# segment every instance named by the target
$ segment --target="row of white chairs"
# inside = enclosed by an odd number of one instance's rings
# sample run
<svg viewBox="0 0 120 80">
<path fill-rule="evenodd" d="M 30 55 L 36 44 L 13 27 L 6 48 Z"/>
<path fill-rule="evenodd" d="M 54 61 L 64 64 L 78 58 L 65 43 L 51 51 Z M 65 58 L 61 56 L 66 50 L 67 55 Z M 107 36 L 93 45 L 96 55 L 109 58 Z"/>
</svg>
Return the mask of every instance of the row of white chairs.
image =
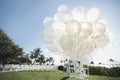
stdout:
<svg viewBox="0 0 120 80">
<path fill-rule="evenodd" d="M 37 71 L 35 70 L 40 71 L 53 71 L 58 69 L 57 66 L 53 65 L 6 65 L 5 64 L 4 69 L 9 69 L 9 71 L 26 71 L 28 70 L 33 71 Z"/>
</svg>

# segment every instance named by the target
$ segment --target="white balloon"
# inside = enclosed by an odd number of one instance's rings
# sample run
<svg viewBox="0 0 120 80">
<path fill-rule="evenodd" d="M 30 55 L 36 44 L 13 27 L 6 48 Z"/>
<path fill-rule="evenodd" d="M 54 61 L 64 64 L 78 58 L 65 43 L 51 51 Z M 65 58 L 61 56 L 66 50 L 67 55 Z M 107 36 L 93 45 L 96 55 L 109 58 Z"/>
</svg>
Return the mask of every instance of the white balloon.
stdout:
<svg viewBox="0 0 120 80">
<path fill-rule="evenodd" d="M 91 33 L 93 31 L 92 26 L 90 23 L 85 22 L 81 24 L 81 30 L 80 35 L 79 35 L 81 39 L 86 39 Z"/>
<path fill-rule="evenodd" d="M 94 46 L 92 42 L 86 41 L 84 41 L 84 42 L 80 44 L 78 52 L 81 52 L 79 56 L 83 55 L 84 54 L 89 54 L 94 50 Z M 82 54 L 81 55 L 81 53 L 82 53 Z"/>
<path fill-rule="evenodd" d="M 88 22 L 93 22 L 99 19 L 100 15 L 100 12 L 98 8 L 93 8 L 89 9 L 87 13 L 86 18 Z"/>
<path fill-rule="evenodd" d="M 95 27 L 95 32 L 100 35 L 105 33 L 106 29 L 106 28 L 105 24 L 101 23 L 97 23 Z"/>
<path fill-rule="evenodd" d="M 46 27 L 50 27 L 54 21 L 55 20 L 51 17 L 45 17 L 43 21 L 43 25 Z"/>
<path fill-rule="evenodd" d="M 83 8 L 78 7 L 74 7 L 76 8 L 73 8 L 71 15 L 72 15 L 73 19 L 79 21 L 77 22 L 82 22 L 84 18 L 85 15 L 82 9 Z"/>
<path fill-rule="evenodd" d="M 75 37 L 79 35 L 81 28 L 80 24 L 78 24 L 80 23 L 74 20 L 72 20 L 66 23 L 66 31 L 68 34 L 69 35 Z"/>
<path fill-rule="evenodd" d="M 59 40 L 61 36 L 65 34 L 65 24 L 61 22 L 57 21 L 55 21 L 52 26 L 52 28 L 55 34 L 54 38 L 59 44 Z"/>
<path fill-rule="evenodd" d="M 50 51 L 54 52 L 58 52 L 58 49 L 57 44 L 51 43 L 52 44 L 47 44 L 47 49 Z"/>
<path fill-rule="evenodd" d="M 100 35 L 94 38 L 96 39 L 94 40 L 95 42 L 96 47 L 102 47 L 106 46 L 109 41 L 109 40 L 108 36 L 107 36 L 103 34 L 104 35 Z"/>
<path fill-rule="evenodd" d="M 64 12 L 68 10 L 68 6 L 63 4 L 64 5 L 60 5 L 57 9 L 58 12 Z"/>
<path fill-rule="evenodd" d="M 107 25 L 106 21 L 102 20 L 99 20 L 100 16 L 100 12 L 98 8 L 93 8 L 89 9 L 87 13 L 84 13 L 84 9 L 83 11 L 82 8 L 78 7 L 76 7 L 71 10 L 68 9 L 68 6 L 64 5 L 60 5 L 57 9 L 57 11 L 55 15 L 54 14 L 54 18 L 52 17 L 47 17 L 43 20 L 43 24 L 45 27 L 44 31 L 42 33 L 42 37 L 43 41 L 47 44 L 48 51 L 49 50 L 53 52 L 64 53 L 64 54 L 75 62 L 76 61 L 79 59 L 82 65 L 83 64 L 88 64 L 90 60 L 89 55 L 91 53 L 94 51 L 95 51 L 95 49 L 106 46 L 109 41 L 109 37 L 108 39 L 109 33 L 110 33 L 108 28 Z"/>
<path fill-rule="evenodd" d="M 43 41 L 45 41 L 47 43 L 52 43 L 54 40 L 54 34 L 53 30 L 52 30 L 49 28 L 45 28 L 45 29 L 42 33 L 42 37 Z"/>
<path fill-rule="evenodd" d="M 114 35 L 112 32 L 108 31 L 104 34 L 106 34 L 108 36 L 109 40 L 113 39 Z"/>
<path fill-rule="evenodd" d="M 71 50 L 73 46 L 73 40 L 70 36 L 66 35 L 64 35 L 60 38 L 59 43 L 59 44 L 63 49 L 64 50 Z"/>
<path fill-rule="evenodd" d="M 60 21 L 65 23 L 71 19 L 70 14 L 66 12 L 59 12 L 58 11 L 57 16 L 59 20 Z"/>
<path fill-rule="evenodd" d="M 97 22 L 102 23 L 106 25 L 109 23 L 105 20 L 103 19 L 101 19 Z"/>
<path fill-rule="evenodd" d="M 80 64 L 90 64 L 90 63 L 92 60 L 92 58 L 90 54 L 86 54 L 84 55 L 79 58 Z"/>
<path fill-rule="evenodd" d="M 59 19 L 57 15 L 57 12 L 54 16 L 54 21 L 59 21 Z"/>
<path fill-rule="evenodd" d="M 52 29 L 55 31 L 53 32 L 57 31 L 61 31 L 65 32 L 65 24 L 59 21 L 54 21 L 53 25 L 52 23 Z"/>
</svg>

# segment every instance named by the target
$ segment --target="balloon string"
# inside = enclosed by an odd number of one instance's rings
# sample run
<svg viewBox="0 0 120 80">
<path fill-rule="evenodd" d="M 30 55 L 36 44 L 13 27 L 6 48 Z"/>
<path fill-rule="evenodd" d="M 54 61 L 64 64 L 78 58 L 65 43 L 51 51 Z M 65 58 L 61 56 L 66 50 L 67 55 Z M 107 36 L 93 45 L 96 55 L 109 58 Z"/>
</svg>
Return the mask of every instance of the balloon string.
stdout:
<svg viewBox="0 0 120 80">
<path fill-rule="evenodd" d="M 76 60 L 80 58 L 78 57 L 79 55 L 78 48 L 79 50 L 78 46 L 79 42 L 79 38 L 78 37 L 73 39 L 74 42 L 73 47 L 71 53 L 71 58 L 76 59 L 75 61 L 78 61 Z M 76 55 L 75 56 L 75 54 L 76 54 Z"/>
<path fill-rule="evenodd" d="M 76 54 L 76 59 L 78 59 L 78 54 L 79 56 L 78 51 L 78 47 L 79 41 L 79 37 L 77 37 L 76 40 L 76 52 L 77 56 Z"/>
</svg>

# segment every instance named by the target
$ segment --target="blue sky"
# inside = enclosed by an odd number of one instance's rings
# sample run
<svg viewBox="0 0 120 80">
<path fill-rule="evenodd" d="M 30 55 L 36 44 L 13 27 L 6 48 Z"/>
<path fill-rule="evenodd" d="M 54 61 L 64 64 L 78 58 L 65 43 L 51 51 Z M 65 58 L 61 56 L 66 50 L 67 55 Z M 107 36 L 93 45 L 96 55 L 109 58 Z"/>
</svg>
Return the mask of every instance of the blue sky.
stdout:
<svg viewBox="0 0 120 80">
<path fill-rule="evenodd" d="M 14 42 L 24 49 L 24 51 L 28 53 L 29 52 L 38 47 L 45 49 L 45 45 L 42 40 L 41 37 L 41 32 L 42 32 L 44 27 L 43 24 L 43 19 L 47 16 L 54 16 L 54 15 L 56 12 L 57 7 L 62 4 L 65 4 L 72 8 L 78 6 L 84 7 L 87 11 L 89 8 L 96 7 L 100 9 L 102 18 L 109 22 L 109 28 L 114 35 L 114 36 L 111 43 L 112 45 L 112 47 L 105 53 L 103 53 L 107 55 L 100 55 L 100 53 L 98 57 L 95 58 L 99 58 L 103 57 L 103 56 L 107 56 L 107 58 L 112 58 L 120 61 L 120 41 L 119 43 L 120 37 L 120 0 L 0 0 L 0 28 L 5 31 L 6 34 L 10 36 L 10 37 L 13 41 Z"/>
</svg>

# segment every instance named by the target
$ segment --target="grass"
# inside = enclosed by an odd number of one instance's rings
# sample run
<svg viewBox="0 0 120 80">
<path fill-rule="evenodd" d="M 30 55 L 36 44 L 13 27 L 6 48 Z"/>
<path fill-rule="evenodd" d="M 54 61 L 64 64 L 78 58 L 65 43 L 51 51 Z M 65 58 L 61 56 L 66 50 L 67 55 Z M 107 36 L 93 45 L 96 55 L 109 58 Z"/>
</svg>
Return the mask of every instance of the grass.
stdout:
<svg viewBox="0 0 120 80">
<path fill-rule="evenodd" d="M 65 75 L 65 72 L 59 71 L 44 71 L 46 72 L 42 71 L 23 71 L 19 72 L 0 72 L 0 80 L 77 80 L 74 78 L 69 78 L 71 79 L 65 78 L 66 73 Z M 113 77 L 99 76 L 91 76 L 90 75 L 89 80 L 120 80 L 120 77 Z"/>
</svg>

